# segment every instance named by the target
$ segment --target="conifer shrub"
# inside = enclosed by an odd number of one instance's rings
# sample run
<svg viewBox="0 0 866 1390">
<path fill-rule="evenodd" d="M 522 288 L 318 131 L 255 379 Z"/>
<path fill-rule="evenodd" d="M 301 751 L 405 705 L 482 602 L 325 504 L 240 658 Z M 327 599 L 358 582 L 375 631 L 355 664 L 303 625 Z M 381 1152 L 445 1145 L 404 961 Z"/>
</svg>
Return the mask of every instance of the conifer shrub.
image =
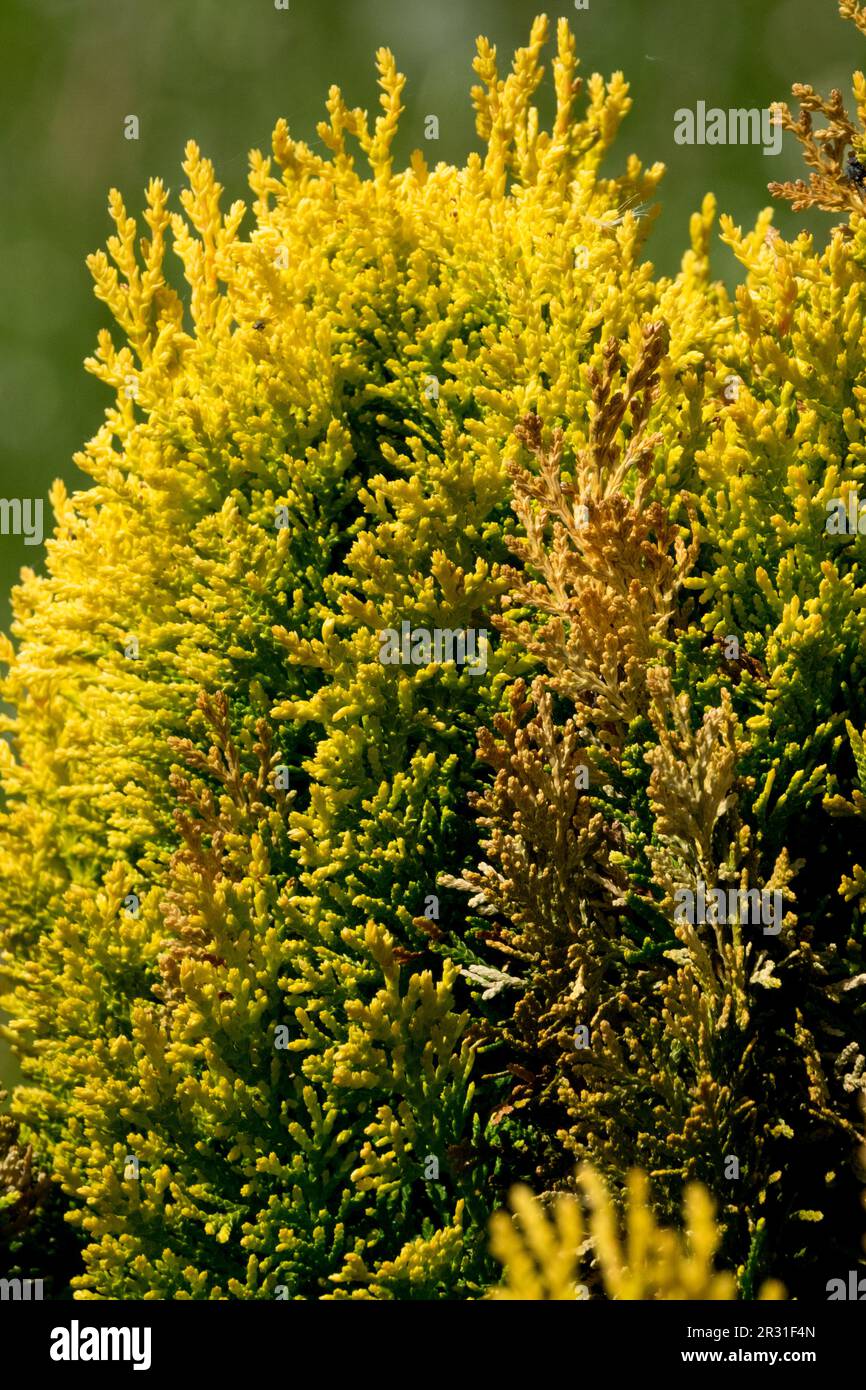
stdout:
<svg viewBox="0 0 866 1390">
<path fill-rule="evenodd" d="M 834 526 L 863 481 L 866 206 L 843 152 L 863 152 L 866 79 L 855 76 L 860 129 L 846 117 L 839 92 L 824 103 L 809 87 L 794 88 L 804 114 L 780 118 L 802 140 L 813 178 L 773 189 L 796 204 L 850 213 L 820 250 L 805 233 L 785 243 L 764 212 L 748 235 L 722 219 L 722 234 L 745 267 L 722 349 L 729 376 L 720 399 L 705 389 L 700 412 L 706 429 L 690 470 L 671 490 L 665 431 L 641 445 L 639 428 L 625 446 L 616 432 L 625 410 L 645 419 L 640 366 L 626 377 L 614 342 L 599 378 L 588 446 L 572 451 L 559 422 L 528 415 L 519 430 L 524 460 L 514 465 L 515 556 L 499 632 L 537 657 L 540 673 L 511 687 L 511 708 L 480 736 L 489 785 L 473 794 L 485 859 L 452 882 L 473 894 L 477 936 L 519 982 L 518 1004 L 487 1005 L 496 1057 L 516 1075 L 505 1109 L 519 1112 L 537 1136 L 538 1188 L 569 1187 L 574 1157 L 590 1161 L 620 1201 L 634 1163 L 651 1175 L 658 1212 L 676 1221 L 684 1184 L 698 1178 L 718 1203 L 722 1256 L 747 1298 L 771 1270 L 799 1297 L 825 1297 L 829 1277 L 864 1264 L 858 1221 L 866 1050 L 862 848 L 864 752 L 863 530 Z M 722 889 L 727 907 L 700 920 L 677 909 Z M 765 892 L 776 912 L 756 919 L 748 909 Z M 645 347 L 648 366 L 660 360 L 662 330 Z M 828 118 L 825 130 L 812 131 L 815 111 Z M 866 33 L 866 9 L 854 7 L 858 26 Z"/>
<path fill-rule="evenodd" d="M 598 171 L 630 102 L 622 75 L 580 86 L 571 32 L 559 25 L 554 128 L 541 130 L 532 103 L 547 26 L 540 19 L 503 80 L 492 47 L 480 42 L 474 96 L 483 151 L 461 168 L 391 165 L 403 82 L 388 51 L 378 54 L 383 111 L 373 126 L 332 89 L 321 158 L 276 125 L 272 156 L 251 155 L 252 224 L 244 235 L 241 204 L 223 212 L 212 166 L 190 145 L 179 213 L 159 180 L 148 186 L 144 238 L 116 192 L 109 201 L 117 232 L 90 268 L 126 342 L 104 331 L 89 367 L 116 393 L 103 427 L 77 460 L 94 485 L 70 498 L 58 484 L 45 576 L 23 574 L 3 693 L 16 710 L 5 755 L 2 842 L 7 1028 L 25 1069 L 14 1112 L 64 1190 L 83 1248 L 78 1297 L 467 1297 L 482 1292 L 494 1269 L 486 1248 L 487 1214 L 509 1182 L 534 1171 L 524 1133 L 489 1126 L 501 1084 L 478 1069 L 470 971 L 484 967 L 469 941 L 442 948 L 448 914 L 466 915 L 460 894 L 437 906 L 437 874 L 474 858 L 478 840 L 467 812 L 477 726 L 493 719 L 529 659 L 513 643 L 491 641 L 483 665 L 382 663 L 381 631 L 489 629 L 502 592 L 513 430 L 528 409 L 579 422 L 586 415 L 588 366 L 613 334 L 638 351 L 642 320 L 662 306 L 677 327 L 672 372 L 711 351 L 718 329 L 705 312 L 707 218 L 677 282 L 656 282 L 641 250 L 653 216 L 636 217 L 622 205 L 650 199 L 662 173 L 631 158 L 615 178 Z M 186 289 L 171 284 L 167 249 L 179 256 Z"/>
<path fill-rule="evenodd" d="M 631 102 L 622 74 L 581 84 L 569 26 L 558 24 L 553 125 L 544 131 L 534 105 L 548 23 L 540 18 L 505 79 L 488 42 L 479 40 L 473 97 L 482 149 L 461 168 L 392 165 L 403 81 L 388 50 L 378 53 L 382 112 L 372 124 L 331 89 L 321 157 L 276 124 L 271 155 L 251 154 L 252 209 L 222 206 L 213 166 L 190 144 L 178 212 L 158 179 L 147 188 L 144 235 L 116 192 L 109 201 L 116 232 L 89 264 L 123 341 L 105 329 L 88 367 L 115 393 L 103 426 L 77 459 L 93 484 L 70 497 L 58 483 L 44 575 L 22 573 L 5 660 L 0 851 L 4 1031 L 21 1060 L 3 1171 L 18 1230 L 64 1213 L 77 1242 L 76 1298 L 480 1298 L 522 1257 L 499 1219 L 490 1251 L 487 1222 L 516 1182 L 557 1198 L 562 1231 L 576 1234 L 581 1190 L 612 1227 L 623 1203 L 663 1230 L 680 1222 L 686 1184 L 703 1254 L 690 1275 L 663 1233 L 664 1261 L 637 1295 L 617 1291 L 597 1228 L 593 1296 L 775 1295 L 768 1273 L 799 1294 L 858 1258 L 857 1102 L 864 1088 L 862 868 L 856 856 L 865 795 L 861 540 L 825 532 L 826 505 L 862 480 L 864 220 L 840 157 L 866 140 L 832 104 L 828 141 L 799 125 L 820 186 L 787 191 L 851 213 L 823 250 L 774 235 L 766 212 L 750 234 L 721 223 L 747 272 L 734 300 L 709 275 L 713 199 L 694 214 L 679 276 L 661 280 L 643 255 L 662 169 L 628 158 L 617 175 L 600 172 Z M 678 919 L 678 902 L 701 884 L 780 896 L 778 930 Z M 478 636 L 474 660 L 439 659 L 441 634 Z M 565 1249 L 557 1289 L 578 1269 Z"/>
</svg>

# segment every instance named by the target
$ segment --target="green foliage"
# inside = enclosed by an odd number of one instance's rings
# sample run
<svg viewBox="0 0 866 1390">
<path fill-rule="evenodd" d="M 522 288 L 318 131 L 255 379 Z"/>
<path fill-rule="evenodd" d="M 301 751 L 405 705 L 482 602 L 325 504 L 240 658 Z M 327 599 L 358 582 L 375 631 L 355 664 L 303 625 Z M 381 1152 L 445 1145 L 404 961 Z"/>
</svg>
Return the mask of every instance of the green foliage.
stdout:
<svg viewBox="0 0 866 1390">
<path fill-rule="evenodd" d="M 383 665 L 379 634 L 390 628 L 488 629 L 506 583 L 501 573 L 514 428 L 530 406 L 573 422 L 583 418 L 607 338 L 622 334 L 639 351 L 642 317 L 661 302 L 677 312 L 672 364 L 684 368 L 719 329 L 701 313 L 709 206 L 677 284 L 654 281 L 640 251 L 652 219 L 619 214 L 623 200 L 650 198 L 662 172 L 631 160 L 616 179 L 597 172 L 629 103 L 623 79 L 592 77 L 582 99 L 571 33 L 559 25 L 554 128 L 542 131 L 532 107 L 547 24 L 539 20 L 507 79 L 481 41 L 474 98 L 485 154 L 429 171 L 419 153 L 398 173 L 390 157 L 403 83 L 387 50 L 378 54 L 383 111 L 373 125 L 332 90 L 322 158 L 277 126 L 271 156 L 251 155 L 254 227 L 242 237 L 243 206 L 222 210 L 212 167 L 190 145 L 179 214 L 158 180 L 148 186 L 144 239 L 116 193 L 110 199 L 117 233 L 91 263 L 97 293 L 120 323 L 125 345 L 103 332 L 89 368 L 117 394 L 104 426 L 79 459 L 94 485 L 69 499 L 58 485 L 46 577 L 23 575 L 4 695 L 16 709 L 5 754 L 0 866 L 10 885 L 2 906 L 8 1029 L 25 1073 L 14 1112 L 67 1195 L 68 1220 L 85 1244 L 78 1297 L 468 1297 L 482 1291 L 494 1272 L 486 1248 L 486 1216 L 508 1182 L 535 1167 L 523 1130 L 489 1125 L 503 1082 L 480 1072 L 468 1008 L 480 963 L 459 894 L 443 895 L 441 925 L 431 904 L 440 871 L 477 856 L 477 834 L 467 810 L 477 725 L 492 720 L 532 658 L 513 642 L 492 643 L 482 670 L 451 664 Z M 172 243 L 187 284 L 181 294 L 164 267 Z M 357 174 L 349 139 L 359 142 L 370 176 Z"/>
<path fill-rule="evenodd" d="M 69 498 L 58 484 L 46 576 L 23 573 L 7 660 L 0 851 L 5 1028 L 25 1071 L 8 1124 L 15 1227 L 36 1229 L 28 1145 L 61 1190 L 81 1256 L 77 1298 L 478 1298 L 496 1277 L 487 1220 L 515 1179 L 569 1198 L 579 1157 L 644 1232 L 680 1219 L 684 1185 L 698 1178 L 716 1201 L 692 1195 L 702 1253 L 694 1269 L 669 1231 L 638 1297 L 734 1287 L 711 1267 L 716 1248 L 748 1298 L 773 1271 L 800 1297 L 859 1258 L 855 1156 L 864 1087 L 862 819 L 865 805 L 862 539 L 825 531 L 827 502 L 863 481 L 866 218 L 855 208 L 823 252 L 773 236 L 767 212 L 748 236 L 722 225 L 748 273 L 734 302 L 707 277 L 714 202 L 705 199 L 677 280 L 656 280 L 641 250 L 653 219 L 621 208 L 651 198 L 662 172 L 631 159 L 617 179 L 598 172 L 630 101 L 621 75 L 580 84 L 569 26 L 559 23 L 553 128 L 543 131 L 533 104 L 547 24 L 540 19 L 503 80 L 491 45 L 479 40 L 474 99 L 483 151 L 460 168 L 392 167 L 403 82 L 387 49 L 378 54 L 382 112 L 373 124 L 332 88 L 319 156 L 277 124 L 271 156 L 251 155 L 254 225 L 243 235 L 243 205 L 222 212 L 213 167 L 190 145 L 179 214 L 157 180 L 148 187 L 144 238 L 114 192 L 115 235 L 90 268 L 126 342 L 103 332 L 89 367 L 117 396 L 80 460 L 94 486 Z M 488 632 L 483 662 L 383 661 L 382 636 L 409 629 Z M 681 918 L 678 900 L 703 885 L 779 896 L 778 926 Z M 840 168 L 827 166 L 819 190 L 828 206 L 850 207 Z M 183 292 L 166 275 L 169 242 L 183 265 Z M 565 1248 L 553 1260 L 564 1289 L 575 1263 Z"/>
<path fill-rule="evenodd" d="M 476 798 L 484 864 L 463 874 L 491 951 L 505 954 L 522 991 L 518 1010 L 490 1021 L 502 1065 L 519 1074 L 505 1105 L 559 1141 L 545 1150 L 538 1183 L 569 1185 L 563 1152 L 590 1160 L 618 1195 L 636 1162 L 654 1181 L 658 1210 L 675 1221 L 683 1183 L 700 1178 L 718 1201 L 724 1252 L 748 1298 L 765 1272 L 778 1271 L 797 1296 L 822 1297 L 828 1273 L 863 1262 L 856 1224 L 860 1178 L 856 1158 L 866 1074 L 861 851 L 856 830 L 862 818 L 863 706 L 863 533 L 837 535 L 826 525 L 832 502 L 863 483 L 865 219 L 858 203 L 821 253 L 804 234 L 789 244 L 771 231 L 769 211 L 746 237 L 723 220 L 723 233 L 747 268 L 723 354 L 730 389 L 700 405 L 705 434 L 677 493 L 671 491 L 664 427 L 655 436 L 655 462 L 632 441 L 610 452 L 600 420 L 618 422 L 635 392 L 635 376 L 599 378 L 591 448 L 569 452 L 558 430 L 531 416 L 522 432 L 530 463 L 515 470 L 518 561 L 500 625 L 537 655 L 542 668 L 529 692 L 515 688 L 511 715 L 481 737 L 480 754 L 494 769 L 495 781 Z M 778 893 L 784 915 L 770 932 L 741 910 L 726 921 L 677 919 L 676 905 L 702 887 Z M 819 185 L 829 208 L 852 206 L 837 147 Z M 677 399 L 673 378 L 649 343 L 650 391 Z M 578 502 L 591 504 L 583 528 L 570 519 Z M 706 371 L 702 364 L 685 388 L 691 396 Z M 579 767 L 589 769 L 589 787 L 574 786 Z M 821 143 L 807 128 L 807 159 Z"/>
</svg>

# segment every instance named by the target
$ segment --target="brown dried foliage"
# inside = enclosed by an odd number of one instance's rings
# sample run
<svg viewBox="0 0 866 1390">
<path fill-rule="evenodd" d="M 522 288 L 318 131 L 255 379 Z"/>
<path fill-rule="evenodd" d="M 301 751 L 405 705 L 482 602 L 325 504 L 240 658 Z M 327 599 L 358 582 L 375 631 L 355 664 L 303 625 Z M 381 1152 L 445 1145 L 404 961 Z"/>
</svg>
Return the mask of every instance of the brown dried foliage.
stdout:
<svg viewBox="0 0 866 1390">
<path fill-rule="evenodd" d="M 24 1233 L 33 1220 L 40 1206 L 44 1204 L 51 1190 L 51 1178 L 46 1172 L 34 1171 L 34 1158 L 32 1146 L 21 1142 L 18 1122 L 9 1114 L 0 1114 L 0 1196 L 7 1199 L 13 1196 L 14 1200 L 0 1211 L 0 1234 L 5 1242 Z M 6 1092 L 0 1092 L 0 1104 L 6 1099 Z"/>
<path fill-rule="evenodd" d="M 563 480 L 563 432 L 555 428 L 546 447 L 538 417 L 528 416 L 515 432 L 535 460 L 536 472 L 512 462 L 513 508 L 525 535 L 509 539 L 509 547 L 526 568 L 505 571 L 512 586 L 508 606 L 531 608 L 533 619 L 518 621 L 507 615 L 494 620 L 501 631 L 542 661 L 555 691 L 574 702 L 578 725 L 608 750 L 622 746 L 628 724 L 648 706 L 646 672 L 673 617 L 676 590 L 697 556 L 696 545 L 686 546 L 659 503 L 647 503 L 651 465 L 658 436 L 649 432 L 647 422 L 658 387 L 657 368 L 669 341 L 665 324 L 653 323 L 646 327 L 637 363 L 617 387 L 624 366 L 619 345 L 612 339 L 605 345 L 602 371 L 592 374 L 593 410 L 588 445 L 575 453 L 572 482 Z M 632 497 L 623 490 L 627 480 L 633 482 Z"/>
<path fill-rule="evenodd" d="M 801 179 L 769 183 L 769 191 L 774 195 L 788 200 L 796 211 L 818 208 L 830 212 L 864 213 L 866 202 L 862 188 L 849 177 L 844 167 L 845 151 L 850 148 L 860 151 L 864 136 L 864 103 L 866 99 L 866 82 L 861 72 L 854 75 L 854 91 L 860 123 L 859 131 L 849 116 L 840 91 L 833 88 L 828 99 L 823 98 L 810 84 L 794 84 L 791 90 L 801 110 L 796 120 L 786 102 L 775 103 L 777 117 L 784 129 L 795 135 L 802 146 L 804 159 L 811 171 L 808 183 Z M 852 0 L 839 0 L 839 11 L 842 17 L 855 23 L 860 32 L 866 34 L 866 8 Z M 813 124 L 816 116 L 823 117 L 828 124 L 817 131 Z"/>
<path fill-rule="evenodd" d="M 296 794 L 277 788 L 273 776 L 272 730 L 266 720 L 257 721 L 258 741 L 251 750 L 258 764 L 255 774 L 244 770 L 230 730 L 228 699 L 222 691 L 211 697 L 201 691 L 196 704 L 214 741 L 206 755 L 190 739 L 170 738 L 170 746 L 192 770 L 219 784 L 224 794 L 218 797 L 208 782 L 195 783 L 179 769 L 173 770 L 170 781 L 180 805 L 174 814 L 183 842 L 172 859 L 170 886 L 163 903 L 165 926 L 174 939 L 159 959 L 162 980 L 153 992 L 170 1006 L 182 997 L 180 974 L 185 961 L 202 960 L 218 966 L 225 963 L 211 951 L 214 933 L 201 912 L 201 883 L 206 880 L 212 887 L 221 879 L 242 880 L 251 850 L 251 834 L 265 818 L 276 812 L 276 824 L 285 822 L 285 809 Z"/>
</svg>

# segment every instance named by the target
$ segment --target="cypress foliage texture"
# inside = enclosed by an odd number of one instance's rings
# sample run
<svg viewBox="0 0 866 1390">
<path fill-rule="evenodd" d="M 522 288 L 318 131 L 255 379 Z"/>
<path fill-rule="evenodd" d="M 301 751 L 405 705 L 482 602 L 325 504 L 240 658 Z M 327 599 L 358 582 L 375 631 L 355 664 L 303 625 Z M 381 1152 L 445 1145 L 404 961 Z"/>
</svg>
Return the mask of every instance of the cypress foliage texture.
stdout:
<svg viewBox="0 0 866 1390">
<path fill-rule="evenodd" d="M 820 181 L 779 191 L 849 213 L 824 250 L 776 235 L 766 211 L 749 234 L 721 221 L 745 273 L 734 299 L 709 277 L 714 200 L 694 214 L 679 276 L 659 279 L 643 255 L 662 169 L 629 157 L 616 176 L 599 172 L 631 103 L 622 74 L 581 82 L 569 25 L 558 23 L 551 129 L 533 106 L 549 26 L 541 17 L 503 79 L 492 46 L 479 40 L 473 95 L 482 150 L 459 168 L 392 161 L 404 82 L 389 50 L 378 53 L 382 113 L 372 122 L 331 89 L 321 157 L 276 124 L 270 155 L 250 155 L 252 206 L 223 209 L 213 166 L 190 144 L 178 212 L 160 180 L 148 185 L 142 228 L 112 192 L 114 234 L 90 268 L 122 339 L 105 329 L 88 367 L 115 393 L 102 427 L 77 460 L 93 484 L 70 498 L 58 483 L 44 575 L 22 573 L 5 660 L 0 829 L 2 1007 L 24 1074 L 5 1125 L 3 1217 L 19 1241 L 65 1209 L 77 1299 L 570 1297 L 579 1274 L 591 1297 L 771 1297 L 806 1292 L 860 1260 L 857 1152 L 865 1078 L 862 825 L 866 804 L 863 537 L 829 533 L 824 520 L 865 478 L 866 209 L 852 196 L 838 141 L 866 142 L 837 107 L 799 88 L 805 112 L 824 111 L 837 144 L 785 113 Z M 657 1255 L 629 1275 L 617 1250 L 620 1211 Z M 731 889 L 741 905 L 705 920 L 682 906 Z M 516 1221 L 489 1221 L 516 1182 Z M 741 904 L 774 905 L 755 923 Z M 545 1258 L 532 1274 L 524 1242 Z"/>
<path fill-rule="evenodd" d="M 700 363 L 702 438 L 672 490 L 668 434 L 642 440 L 648 368 L 661 360 L 662 332 L 647 337 L 644 359 L 626 375 L 614 342 L 598 375 L 588 447 L 570 450 L 560 424 L 529 415 L 519 429 L 526 462 L 513 466 L 516 559 L 498 630 L 537 658 L 541 672 L 511 688 L 511 708 L 481 735 L 479 751 L 493 778 L 474 798 L 485 861 L 451 881 L 472 893 L 479 937 L 520 983 L 519 1005 L 490 1014 L 490 1031 L 503 1066 L 517 1076 L 504 1108 L 532 1128 L 539 1186 L 571 1186 L 565 1157 L 589 1159 L 616 1194 L 625 1194 L 634 1162 L 652 1177 L 659 1211 L 676 1220 L 683 1183 L 700 1178 L 718 1202 L 723 1253 L 744 1297 L 754 1297 L 759 1276 L 777 1270 L 797 1297 L 824 1297 L 829 1277 L 863 1265 L 858 1202 L 866 1052 L 862 850 L 859 841 L 864 761 L 863 533 L 854 516 L 863 475 L 866 208 L 841 160 L 846 145 L 863 150 L 864 78 L 855 76 L 860 132 L 845 115 L 838 92 L 828 103 L 799 86 L 800 120 L 782 107 L 782 122 L 803 141 L 813 180 L 777 188 L 797 204 L 851 212 L 820 252 L 805 233 L 786 244 L 765 212 L 746 236 L 723 218 L 722 233 L 746 269 L 724 341 L 725 389 L 715 400 Z M 616 433 L 630 408 L 633 427 L 626 446 Z M 675 390 L 661 368 L 652 391 Z M 827 129 L 813 133 L 813 112 L 827 116 Z M 695 380 L 682 383 L 694 410 Z"/>
</svg>

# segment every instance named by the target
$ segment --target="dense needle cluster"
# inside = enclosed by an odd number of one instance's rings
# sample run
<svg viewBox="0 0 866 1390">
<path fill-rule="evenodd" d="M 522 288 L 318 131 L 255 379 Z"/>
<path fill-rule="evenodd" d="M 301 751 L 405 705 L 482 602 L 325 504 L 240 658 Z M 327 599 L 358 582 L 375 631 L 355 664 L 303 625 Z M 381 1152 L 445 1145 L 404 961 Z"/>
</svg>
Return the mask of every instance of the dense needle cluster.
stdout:
<svg viewBox="0 0 866 1390">
<path fill-rule="evenodd" d="M 190 144 L 178 212 L 159 180 L 148 186 L 144 234 L 113 192 L 115 233 L 90 269 L 123 339 L 104 331 L 89 366 L 116 395 L 79 462 L 93 485 L 69 498 L 58 483 L 44 576 L 24 571 L 7 640 L 0 829 L 2 1004 L 24 1073 L 0 1142 L 1 1214 L 20 1268 L 66 1209 L 54 1276 L 82 1298 L 388 1298 L 569 1297 L 579 1276 L 591 1297 L 749 1297 L 814 1294 L 861 1260 L 858 1149 L 866 1071 L 862 823 L 866 809 L 863 537 L 827 534 L 827 504 L 866 483 L 866 218 L 853 168 L 866 140 L 840 106 L 797 88 L 811 188 L 778 191 L 850 216 L 820 251 L 805 234 L 785 243 L 762 211 L 752 232 L 721 224 L 745 271 L 734 299 L 709 277 L 712 198 L 694 216 L 680 275 L 659 280 L 643 255 L 661 166 L 598 172 L 631 102 L 621 74 L 581 82 L 569 25 L 559 23 L 551 130 L 533 107 L 548 24 L 540 18 L 503 79 L 492 46 L 479 40 L 474 97 L 482 149 L 461 167 L 392 164 L 403 82 L 388 51 L 378 54 L 382 111 L 373 124 L 332 88 L 319 156 L 277 123 L 270 156 L 251 155 L 252 219 L 240 203 L 223 212 L 212 165 Z M 403 625 L 491 634 L 484 672 L 448 662 L 382 663 L 379 634 Z M 782 929 L 676 919 L 677 894 L 707 884 L 781 894 Z M 620 1209 L 657 1254 L 630 1273 L 616 1244 Z M 517 1182 L 517 1225 L 492 1215 Z M 524 1238 L 550 1263 L 531 1274 Z"/>
</svg>

